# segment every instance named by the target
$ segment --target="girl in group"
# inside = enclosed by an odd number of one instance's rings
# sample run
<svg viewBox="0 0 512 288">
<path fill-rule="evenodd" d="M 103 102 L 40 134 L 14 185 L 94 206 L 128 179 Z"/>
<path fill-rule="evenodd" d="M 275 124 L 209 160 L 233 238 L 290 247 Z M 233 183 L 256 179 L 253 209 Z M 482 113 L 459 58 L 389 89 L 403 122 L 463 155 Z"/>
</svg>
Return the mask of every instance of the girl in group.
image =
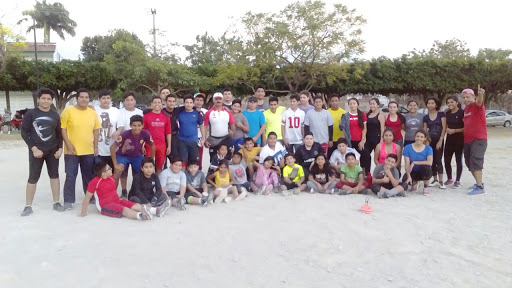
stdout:
<svg viewBox="0 0 512 288">
<path fill-rule="evenodd" d="M 448 106 L 448 109 L 446 113 L 446 122 L 447 128 L 446 145 L 444 153 L 444 160 L 446 169 L 447 181 L 443 184 L 448 185 L 453 184 L 453 188 L 460 188 L 460 180 L 463 168 L 462 161 L 462 156 L 464 145 L 464 124 L 463 120 L 464 116 L 464 111 L 460 107 L 459 99 L 455 96 L 451 96 L 445 101 Z M 452 175 L 451 161 L 454 153 L 457 167 L 455 183 L 453 180 Z"/>
<path fill-rule="evenodd" d="M 442 102 L 438 99 L 432 97 L 427 99 L 426 104 L 428 110 L 428 114 L 424 116 L 423 130 L 427 130 L 431 139 L 430 145 L 433 150 L 433 156 L 432 171 L 433 179 L 429 186 L 430 187 L 438 186 L 442 189 L 446 189 L 443 180 L 443 166 L 442 161 L 444 146 L 444 139 L 446 132 L 446 117 L 444 112 L 439 111 Z"/>
<path fill-rule="evenodd" d="M 382 136 L 384 132 L 386 119 L 382 113 L 380 113 L 379 109 L 380 101 L 376 98 L 372 98 L 369 102 L 370 109 L 367 115 L 367 129 L 366 138 L 365 149 L 371 156 L 371 153 L 375 148 L 382 140 Z M 370 166 L 371 169 L 371 163 Z"/>
<path fill-rule="evenodd" d="M 319 154 L 315 157 L 315 161 L 311 169 L 308 177 L 307 187 L 310 188 L 310 193 L 318 192 L 323 193 L 333 194 L 337 183 L 336 178 L 336 174 L 334 170 L 330 166 L 327 162 L 326 156 L 323 154 Z"/>
<path fill-rule="evenodd" d="M 386 128 L 390 128 L 393 130 L 394 136 L 394 142 L 398 144 L 401 147 L 403 147 L 403 141 L 402 130 L 406 121 L 404 116 L 400 113 L 398 111 L 398 106 L 397 102 L 393 101 L 390 101 L 388 105 L 389 113 L 386 118 L 385 125 Z"/>
<path fill-rule="evenodd" d="M 394 142 L 394 131 L 390 128 L 385 128 L 383 135 L 383 141 L 376 145 L 374 152 L 374 161 L 375 165 L 382 164 L 386 163 L 386 159 L 389 154 L 393 154 L 397 155 L 398 159 L 394 164 L 400 173 L 401 168 L 402 148 L 398 144 Z"/>
<path fill-rule="evenodd" d="M 428 145 L 430 139 L 428 133 L 422 129 L 419 129 L 415 134 L 415 142 L 405 147 L 403 153 L 405 164 L 406 175 L 404 175 L 403 180 L 409 185 L 411 185 L 411 191 L 413 192 L 417 191 L 417 185 L 418 181 L 423 181 L 424 183 L 423 195 L 429 195 L 428 182 L 432 175 L 433 151 L 432 147 Z"/>
<path fill-rule="evenodd" d="M 367 117 L 359 108 L 359 102 L 356 98 L 352 98 L 348 100 L 349 112 L 344 114 L 342 117 L 339 127 L 343 132 L 344 137 L 348 140 L 351 145 L 360 155 L 360 163 L 361 167 L 365 170 L 365 176 L 370 172 L 371 160 L 370 152 L 364 149 L 366 141 L 367 129 Z"/>
<path fill-rule="evenodd" d="M 235 186 L 233 186 L 234 178 L 230 176 L 228 169 L 229 165 L 228 160 L 223 160 L 219 163 L 218 170 L 214 173 L 208 175 L 207 179 L 210 184 L 215 188 L 214 193 L 215 198 L 215 203 L 220 203 L 224 200 L 227 204 L 232 199 L 226 196 L 231 193 L 232 193 L 236 200 L 240 200 L 246 196 L 239 195 L 237 190 Z"/>
<path fill-rule="evenodd" d="M 415 142 L 415 134 L 418 130 L 423 128 L 423 124 L 424 114 L 417 112 L 418 108 L 418 103 L 414 100 L 409 100 L 407 107 L 409 111 L 405 116 L 405 123 L 404 128 L 405 132 L 404 139 L 404 147 Z"/>
<path fill-rule="evenodd" d="M 257 171 L 255 174 L 255 178 L 251 185 L 252 191 L 259 194 L 269 195 L 274 189 L 279 187 L 279 180 L 278 175 L 281 171 L 279 166 L 275 165 L 273 156 L 269 156 L 264 159 L 261 165 L 255 158 L 253 161 L 254 165 L 257 166 Z"/>
</svg>

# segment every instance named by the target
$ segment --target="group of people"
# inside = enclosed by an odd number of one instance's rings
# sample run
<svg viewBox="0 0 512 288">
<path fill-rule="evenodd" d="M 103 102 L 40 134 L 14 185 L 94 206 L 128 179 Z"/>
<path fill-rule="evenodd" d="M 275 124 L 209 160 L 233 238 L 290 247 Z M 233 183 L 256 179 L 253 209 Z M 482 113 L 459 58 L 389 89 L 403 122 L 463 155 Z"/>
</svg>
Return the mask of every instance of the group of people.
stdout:
<svg viewBox="0 0 512 288">
<path fill-rule="evenodd" d="M 409 113 L 401 116 L 396 102 L 389 102 L 389 113 L 386 117 L 380 112 L 378 99 L 371 99 L 369 113 L 359 111 L 359 102 L 354 97 L 348 100 L 348 112 L 340 107 L 340 96 L 332 95 L 329 99 L 329 109 L 325 110 L 322 96 L 314 97 L 311 105 L 311 95 L 307 90 L 290 96 L 289 107 L 279 106 L 279 98 L 268 98 L 263 87 L 258 86 L 242 112 L 242 101 L 234 98 L 229 88 L 213 94 L 213 108 L 204 109 L 206 94 L 185 95 L 182 106 L 176 106 L 177 96 L 164 87 L 151 101 L 150 109 L 143 111 L 135 107 L 135 92 L 129 91 L 123 94 L 123 109 L 112 107 L 110 90 L 101 90 L 98 94 L 99 105 L 91 108 L 89 90 L 81 88 L 76 91 L 76 105 L 67 106 L 60 115 L 50 109 L 55 93 L 46 87 L 38 91 L 38 107 L 27 112 L 22 125 L 22 136 L 29 149 L 29 177 L 26 190 L 26 205 L 21 216 L 30 215 L 37 184 L 44 162 L 47 166 L 54 201 L 53 208 L 58 211 L 71 210 L 75 201 L 75 184 L 80 167 L 85 195 L 80 214 L 85 217 L 89 203 L 93 202 L 101 213 L 108 216 L 145 220 L 162 217 L 172 205 L 184 211 L 187 205 L 206 205 L 244 199 L 250 193 L 267 195 L 276 192 L 289 195 L 305 192 L 343 195 L 374 192 L 380 198 L 406 195 L 407 189 L 416 190 L 418 182 L 424 181 L 423 195 L 429 194 L 429 187 L 437 185 L 441 188 L 451 185 L 459 188 L 462 169 L 461 157 L 463 150 L 467 166 L 477 181 L 468 194 L 485 194 L 482 179 L 483 159 L 487 141 L 483 89 L 479 89 L 477 96 L 470 88 L 462 91 L 466 114 L 461 108 L 457 96 L 447 99 L 448 111 L 440 111 L 440 101 L 434 97 L 427 100 L 428 116 L 417 113 L 418 102 L 408 102 Z M 59 159 L 63 153 L 65 162 L 64 205 L 60 205 Z M 210 161 L 206 175 L 202 172 L 204 148 L 209 149 Z M 452 178 L 450 164 L 454 153 L 457 164 L 457 176 Z M 443 151 L 448 179 L 444 183 L 442 161 Z M 129 165 L 132 172 L 132 184 L 128 192 L 127 181 Z M 371 155 L 373 151 L 375 167 L 371 173 Z M 402 155 L 406 170 L 401 177 Z M 121 181 L 121 197 L 116 191 Z"/>
<path fill-rule="evenodd" d="M 12 112 L 8 109 L 4 109 L 4 114 L 0 116 L 0 134 L 4 134 L 4 126 L 8 127 L 7 128 L 7 134 L 11 134 L 13 128 L 15 129 L 19 129 L 21 125 L 23 119 L 23 115 L 18 110 L 12 117 Z"/>
</svg>

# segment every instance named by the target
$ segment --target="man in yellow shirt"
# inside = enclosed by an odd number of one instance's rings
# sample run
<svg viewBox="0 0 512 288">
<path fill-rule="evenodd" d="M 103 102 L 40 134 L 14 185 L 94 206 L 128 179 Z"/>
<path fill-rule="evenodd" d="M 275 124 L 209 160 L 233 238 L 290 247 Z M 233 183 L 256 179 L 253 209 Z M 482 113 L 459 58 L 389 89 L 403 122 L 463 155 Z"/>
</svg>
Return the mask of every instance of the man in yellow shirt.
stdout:
<svg viewBox="0 0 512 288">
<path fill-rule="evenodd" d="M 78 169 L 80 166 L 84 195 L 87 191 L 88 182 L 92 180 L 93 176 L 92 168 L 94 164 L 94 158 L 98 153 L 98 141 L 99 131 L 101 124 L 95 110 L 88 106 L 90 98 L 88 90 L 84 88 L 79 88 L 76 94 L 77 104 L 75 105 L 66 107 L 61 114 L 61 126 L 65 149 L 64 154 L 66 179 L 64 185 L 64 207 L 67 211 L 71 209 L 75 200 L 75 190 L 76 178 L 78 174 Z"/>
<path fill-rule="evenodd" d="M 282 115 L 286 108 L 282 106 L 279 106 L 277 97 L 271 97 L 269 100 L 269 109 L 265 110 L 263 114 L 264 114 L 266 124 L 266 128 L 264 140 L 266 142 L 266 136 L 271 132 L 276 132 L 278 140 L 282 141 L 283 137 L 282 136 L 282 131 L 281 127 L 282 123 Z M 262 143 L 262 147 L 263 146 L 267 143 Z"/>
<path fill-rule="evenodd" d="M 337 142 L 339 138 L 343 137 L 343 132 L 340 130 L 339 125 L 340 124 L 342 115 L 346 113 L 347 112 L 343 109 L 339 107 L 339 102 L 340 98 L 339 95 L 335 94 L 330 97 L 329 104 L 330 102 L 330 107 L 328 111 L 331 115 L 334 121 L 333 128 L 333 142 L 335 143 Z M 335 149 L 336 151 L 336 147 L 332 145 L 329 145 L 328 152 L 328 157 L 331 157 L 330 156 Z"/>
</svg>

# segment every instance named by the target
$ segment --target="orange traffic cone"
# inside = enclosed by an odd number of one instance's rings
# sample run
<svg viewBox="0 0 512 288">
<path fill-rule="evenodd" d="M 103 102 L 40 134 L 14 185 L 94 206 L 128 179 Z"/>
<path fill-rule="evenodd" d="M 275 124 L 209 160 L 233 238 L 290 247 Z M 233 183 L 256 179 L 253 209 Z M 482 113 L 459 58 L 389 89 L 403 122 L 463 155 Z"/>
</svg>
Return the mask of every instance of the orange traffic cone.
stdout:
<svg viewBox="0 0 512 288">
<path fill-rule="evenodd" d="M 373 212 L 373 208 L 367 203 L 369 203 L 369 199 L 368 196 L 365 200 L 365 204 L 358 210 L 361 212 L 367 214 L 371 214 Z"/>
</svg>

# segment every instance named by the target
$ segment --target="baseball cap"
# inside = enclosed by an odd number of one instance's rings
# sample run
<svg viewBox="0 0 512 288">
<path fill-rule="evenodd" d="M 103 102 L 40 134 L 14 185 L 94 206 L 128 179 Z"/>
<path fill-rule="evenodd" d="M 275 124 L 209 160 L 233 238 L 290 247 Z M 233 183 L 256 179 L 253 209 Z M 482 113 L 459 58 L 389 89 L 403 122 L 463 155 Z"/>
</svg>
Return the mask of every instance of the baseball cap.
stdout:
<svg viewBox="0 0 512 288">
<path fill-rule="evenodd" d="M 223 94 L 219 92 L 216 92 L 213 96 L 214 100 L 216 98 L 221 98 L 222 99 L 223 98 Z"/>
<path fill-rule="evenodd" d="M 473 90 L 469 88 L 464 89 L 461 93 L 462 94 L 468 94 L 475 95 Z"/>
<path fill-rule="evenodd" d="M 195 93 L 194 96 L 194 98 L 199 97 L 206 98 L 206 95 L 204 93 L 200 93 L 199 91 L 199 93 Z"/>
<path fill-rule="evenodd" d="M 251 96 L 248 100 L 248 102 L 257 102 L 257 98 L 255 96 Z"/>
</svg>

